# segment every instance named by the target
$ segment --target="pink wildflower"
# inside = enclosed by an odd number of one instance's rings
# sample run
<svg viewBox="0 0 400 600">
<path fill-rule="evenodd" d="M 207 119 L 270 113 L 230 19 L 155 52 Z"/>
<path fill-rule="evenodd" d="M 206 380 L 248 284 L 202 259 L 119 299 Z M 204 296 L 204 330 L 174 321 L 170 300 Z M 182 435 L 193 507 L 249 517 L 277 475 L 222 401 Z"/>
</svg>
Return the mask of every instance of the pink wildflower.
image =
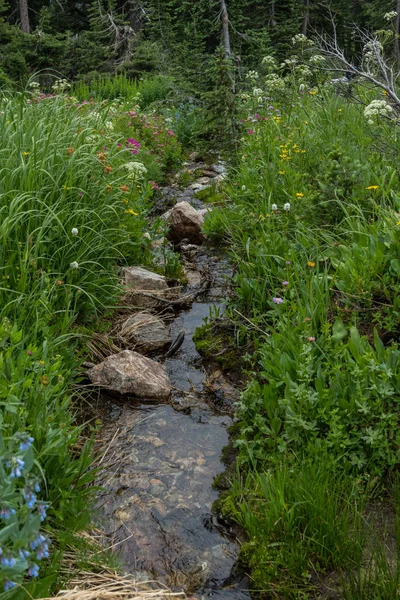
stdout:
<svg viewBox="0 0 400 600">
<path fill-rule="evenodd" d="M 253 129 L 249 129 L 248 131 L 247 129 L 247 133 L 250 135 L 254 134 L 255 133 Z"/>
<path fill-rule="evenodd" d="M 273 297 L 272 299 L 274 303 L 279 305 L 283 303 L 285 301 L 282 298 L 278 297 Z"/>
</svg>

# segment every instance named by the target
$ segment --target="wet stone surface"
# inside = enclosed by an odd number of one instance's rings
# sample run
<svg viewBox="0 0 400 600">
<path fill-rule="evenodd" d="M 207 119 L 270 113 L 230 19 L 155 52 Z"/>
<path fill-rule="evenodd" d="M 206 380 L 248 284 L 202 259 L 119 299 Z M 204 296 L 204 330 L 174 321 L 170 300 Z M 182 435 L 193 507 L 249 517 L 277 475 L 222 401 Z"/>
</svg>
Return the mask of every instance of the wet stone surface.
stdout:
<svg viewBox="0 0 400 600">
<path fill-rule="evenodd" d="M 193 304 L 190 309 L 177 315 L 171 324 L 172 339 L 184 330 L 185 338 L 178 351 L 171 357 L 161 361 L 167 369 L 172 385 L 171 404 L 156 404 L 138 400 L 117 406 L 111 401 L 105 425 L 102 432 L 103 468 L 99 482 L 103 489 L 98 498 L 103 527 L 110 543 L 119 554 L 125 571 L 139 578 L 150 577 L 164 582 L 175 590 L 183 590 L 192 597 L 249 598 L 246 580 L 235 574 L 239 545 L 231 532 L 222 528 L 210 508 L 219 495 L 212 487 L 214 477 L 224 470 L 220 457 L 229 439 L 227 429 L 231 423 L 231 417 L 216 410 L 212 397 L 213 386 L 207 386 L 207 374 L 192 339 L 195 331 L 213 311 L 222 316 L 224 309 L 224 298 L 229 292 L 228 283 L 232 275 L 228 262 L 207 249 L 189 245 L 189 249 L 182 248 L 182 255 L 187 262 L 186 268 L 210 279 L 210 286 Z M 201 277 L 192 276 L 185 293 L 199 289 Z M 232 391 L 232 402 L 237 399 Z"/>
</svg>

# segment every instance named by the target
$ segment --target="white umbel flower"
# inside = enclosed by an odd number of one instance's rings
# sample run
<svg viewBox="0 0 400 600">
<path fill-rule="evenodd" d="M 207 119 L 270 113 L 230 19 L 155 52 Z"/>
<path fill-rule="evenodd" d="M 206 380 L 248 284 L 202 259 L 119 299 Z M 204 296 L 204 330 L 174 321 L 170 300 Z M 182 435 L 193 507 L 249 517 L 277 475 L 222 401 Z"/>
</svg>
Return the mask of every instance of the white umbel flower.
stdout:
<svg viewBox="0 0 400 600">
<path fill-rule="evenodd" d="M 73 269 L 78 269 L 79 267 L 79 266 L 78 262 L 74 261 L 70 263 L 70 268 Z"/>
<path fill-rule="evenodd" d="M 78 229 L 74 227 L 73 229 L 72 227 L 71 234 L 74 236 L 78 236 L 79 231 L 78 230 Z"/>
<path fill-rule="evenodd" d="M 246 191 L 246 186 L 244 185 L 242 185 L 242 189 L 241 187 L 242 191 Z"/>
<path fill-rule="evenodd" d="M 284 210 L 288 212 L 288 210 L 289 212 L 291 207 L 290 203 L 285 203 L 283 207 Z"/>
<path fill-rule="evenodd" d="M 271 206 L 271 210 L 273 211 L 277 211 L 278 209 L 278 208 L 277 204 L 272 204 Z"/>
</svg>

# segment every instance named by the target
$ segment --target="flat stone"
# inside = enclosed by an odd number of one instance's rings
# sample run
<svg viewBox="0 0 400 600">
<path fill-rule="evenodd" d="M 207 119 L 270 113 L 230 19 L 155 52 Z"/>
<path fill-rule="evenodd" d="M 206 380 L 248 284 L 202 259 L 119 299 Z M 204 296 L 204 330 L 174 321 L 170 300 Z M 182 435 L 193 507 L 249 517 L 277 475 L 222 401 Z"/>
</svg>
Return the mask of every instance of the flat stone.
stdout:
<svg viewBox="0 0 400 600">
<path fill-rule="evenodd" d="M 123 267 L 121 271 L 124 283 L 127 286 L 138 291 L 150 291 L 165 290 L 169 288 L 165 277 L 156 273 L 147 270 L 141 267 L 133 266 L 129 267 Z"/>
<path fill-rule="evenodd" d="M 211 170 L 206 169 L 204 170 L 203 171 L 203 175 L 207 177 L 214 178 L 217 174 L 216 172 Z"/>
<path fill-rule="evenodd" d="M 172 338 L 170 332 L 161 319 L 147 312 L 140 312 L 129 317 L 122 325 L 118 333 L 118 337 L 126 343 L 131 343 L 134 349 L 144 353 L 156 351 L 161 349 L 172 342 Z"/>
<path fill-rule="evenodd" d="M 220 174 L 224 174 L 226 172 L 226 168 L 224 164 L 222 163 L 212 164 L 211 168 L 214 172 L 220 175 Z"/>
<path fill-rule="evenodd" d="M 122 352 L 108 357 L 101 363 L 86 372 L 92 383 L 110 391 L 123 395 L 129 395 L 141 398 L 160 400 L 168 400 L 171 392 L 171 383 L 165 367 L 158 363 L 134 351 L 128 350 Z"/>
<path fill-rule="evenodd" d="M 169 230 L 167 237 L 173 242 L 179 242 L 186 238 L 191 243 L 202 243 L 204 238 L 201 228 L 204 222 L 203 216 L 187 202 L 183 201 L 178 203 L 169 211 L 161 216 L 169 225 Z"/>
</svg>

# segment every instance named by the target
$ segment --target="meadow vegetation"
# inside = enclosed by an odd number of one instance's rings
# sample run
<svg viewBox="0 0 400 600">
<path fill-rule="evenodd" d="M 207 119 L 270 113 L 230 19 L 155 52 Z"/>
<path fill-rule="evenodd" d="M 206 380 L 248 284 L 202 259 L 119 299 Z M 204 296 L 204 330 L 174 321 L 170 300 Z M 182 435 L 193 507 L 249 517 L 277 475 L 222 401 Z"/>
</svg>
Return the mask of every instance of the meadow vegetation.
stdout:
<svg viewBox="0 0 400 600">
<path fill-rule="evenodd" d="M 222 207 L 214 209 L 206 223 L 207 234 L 226 244 L 237 271 L 234 280 L 235 297 L 230 313 L 237 330 L 236 338 L 252 342 L 253 351 L 246 356 L 248 383 L 237 408 L 241 431 L 236 436 L 238 478 L 220 503 L 222 512 L 242 525 L 249 536 L 241 551 L 244 564 L 250 565 L 252 589 L 265 597 L 316 598 L 334 588 L 341 598 L 395 598 L 398 590 L 399 496 L 398 490 L 400 365 L 399 328 L 400 203 L 398 169 L 397 126 L 382 115 L 367 120 L 363 107 L 382 96 L 382 91 L 360 87 L 354 91 L 363 104 L 352 102 L 323 80 L 305 83 L 301 72 L 266 76 L 272 85 L 261 90 L 256 72 L 249 75 L 248 90 L 242 94 L 240 151 Z M 391 521 L 377 521 L 370 513 L 390 512 Z M 395 540 L 390 548 L 387 539 L 388 531 Z M 275 62 L 267 57 L 260 69 Z"/>
<path fill-rule="evenodd" d="M 81 102 L 67 95 L 65 82 L 58 82 L 58 92 L 42 95 L 36 84 L 30 86 L 31 92 L 1 96 L 0 249 L 1 253 L 0 290 L 0 388 L 1 410 L 0 465 L 0 506 L 2 523 L 0 531 L 0 579 L 8 597 L 45 597 L 58 580 L 58 568 L 64 549 L 79 544 L 76 535 L 90 524 L 93 471 L 92 433 L 96 426 L 91 416 L 77 419 L 81 393 L 78 386 L 81 357 L 80 346 L 84 345 L 100 316 L 118 304 L 120 293 L 117 268 L 121 264 L 143 264 L 168 271 L 168 256 L 163 267 L 152 265 L 151 241 L 160 231 L 151 228 L 148 218 L 151 198 L 164 176 L 165 169 L 179 162 L 181 150 L 173 132 L 162 118 L 139 113 L 137 105 L 112 102 Z"/>
</svg>

